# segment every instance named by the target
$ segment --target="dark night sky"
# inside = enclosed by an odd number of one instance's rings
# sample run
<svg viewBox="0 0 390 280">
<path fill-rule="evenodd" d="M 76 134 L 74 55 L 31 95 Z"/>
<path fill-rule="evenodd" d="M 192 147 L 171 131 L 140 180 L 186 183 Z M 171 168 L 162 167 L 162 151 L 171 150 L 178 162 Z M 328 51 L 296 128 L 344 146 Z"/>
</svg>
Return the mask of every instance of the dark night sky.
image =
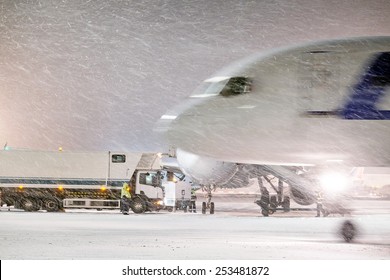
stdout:
<svg viewBox="0 0 390 280">
<path fill-rule="evenodd" d="M 327 1 L 309 0 L 248 1 L 242 0 L 174 0 L 146 1 L 67 0 L 36 1 L 0 0 L 0 145 L 7 143 L 12 147 L 53 150 L 61 146 L 66 150 L 113 150 L 148 151 L 167 150 L 167 145 L 161 136 L 153 132 L 153 126 L 160 116 L 191 93 L 200 82 L 225 65 L 235 60 L 265 49 L 323 39 L 375 35 L 390 35 L 390 0 Z"/>
</svg>

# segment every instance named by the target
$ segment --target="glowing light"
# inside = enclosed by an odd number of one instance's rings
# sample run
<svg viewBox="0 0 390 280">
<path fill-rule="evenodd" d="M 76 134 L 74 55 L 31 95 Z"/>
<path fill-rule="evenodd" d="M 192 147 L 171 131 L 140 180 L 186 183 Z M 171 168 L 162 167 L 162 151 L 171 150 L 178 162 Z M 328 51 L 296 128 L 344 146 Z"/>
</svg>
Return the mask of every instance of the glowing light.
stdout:
<svg viewBox="0 0 390 280">
<path fill-rule="evenodd" d="M 348 186 L 349 181 L 347 176 L 343 174 L 334 172 L 335 173 L 328 173 L 324 174 L 320 177 L 320 181 L 322 188 L 326 191 L 333 192 L 333 193 L 345 191 Z"/>
<path fill-rule="evenodd" d="M 103 186 L 99 189 L 103 192 L 107 190 L 107 187 L 105 186 Z"/>
<path fill-rule="evenodd" d="M 155 203 L 158 205 L 163 205 L 163 201 L 161 200 L 159 200 Z"/>
<path fill-rule="evenodd" d="M 239 109 L 252 109 L 256 108 L 256 106 L 250 105 L 245 105 L 237 107 Z"/>
<path fill-rule="evenodd" d="M 19 190 L 23 190 L 24 186 L 23 185 L 19 185 L 21 186 L 18 186 Z"/>
<path fill-rule="evenodd" d="M 208 79 L 203 82 L 207 82 L 212 83 L 223 81 L 229 79 L 230 79 L 230 77 L 224 76 L 216 76 L 218 77 L 213 77 Z"/>
<path fill-rule="evenodd" d="M 60 191 L 64 191 L 62 190 L 64 189 L 62 185 L 60 185 L 56 188 Z"/>
<path fill-rule="evenodd" d="M 174 120 L 178 117 L 174 115 L 164 115 L 160 117 L 160 119 L 165 120 Z"/>
<path fill-rule="evenodd" d="M 218 96 L 220 94 L 218 93 L 203 93 L 201 94 L 196 94 L 189 96 L 192 98 L 206 98 L 214 96 Z"/>
</svg>

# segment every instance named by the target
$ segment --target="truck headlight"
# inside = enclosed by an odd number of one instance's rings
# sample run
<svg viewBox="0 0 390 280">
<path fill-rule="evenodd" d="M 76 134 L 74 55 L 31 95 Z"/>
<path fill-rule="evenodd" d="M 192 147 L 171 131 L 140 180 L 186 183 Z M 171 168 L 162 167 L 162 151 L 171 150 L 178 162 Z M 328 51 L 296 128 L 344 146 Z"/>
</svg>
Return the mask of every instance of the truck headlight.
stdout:
<svg viewBox="0 0 390 280">
<path fill-rule="evenodd" d="M 162 200 L 158 200 L 157 202 L 156 200 L 156 204 L 161 206 L 165 204 L 164 203 Z"/>
</svg>

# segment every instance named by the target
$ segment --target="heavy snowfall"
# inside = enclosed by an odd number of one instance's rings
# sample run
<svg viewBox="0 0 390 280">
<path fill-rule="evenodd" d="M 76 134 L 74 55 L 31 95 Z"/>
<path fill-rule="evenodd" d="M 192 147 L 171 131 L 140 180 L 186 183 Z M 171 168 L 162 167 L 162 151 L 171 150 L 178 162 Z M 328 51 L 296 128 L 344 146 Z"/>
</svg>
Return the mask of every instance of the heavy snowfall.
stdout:
<svg viewBox="0 0 390 280">
<path fill-rule="evenodd" d="M 100 0 L 64 1 L 58 0 L 48 1 L 2 0 L 0 6 L 0 143 L 10 147 L 49 150 L 57 150 L 59 146 L 66 150 L 96 150 L 164 151 L 169 147 L 161 135 L 152 131 L 157 120 L 170 109 L 192 93 L 199 84 L 219 69 L 233 61 L 264 50 L 318 40 L 348 37 L 388 35 L 390 23 L 389 17 L 390 3 L 385 0 L 335 1 L 284 0 L 270 1 L 203 0 L 113 1 Z"/>
<path fill-rule="evenodd" d="M 388 36 L 390 24 L 390 0 L 327 1 L 291 0 L 262 1 L 226 0 L 159 0 L 155 1 L 57 0 L 50 1 L 2 0 L 0 4 L 0 144 L 10 149 L 25 149 L 57 151 L 59 147 L 66 151 L 141 151 L 166 152 L 170 147 L 165 138 L 154 130 L 155 124 L 167 111 L 190 95 L 201 82 L 222 67 L 236 60 L 261 51 L 318 40 L 365 36 Z M 4 206 L 0 208 L 0 258 L 8 260 L 119 259 L 156 260 L 251 259 L 390 260 L 389 200 L 365 200 L 356 202 L 352 216 L 359 230 L 357 241 L 345 244 L 336 232 L 345 218 L 337 215 L 316 219 L 314 210 L 263 218 L 251 195 L 240 195 L 234 192 L 215 196 L 218 212 L 214 215 L 203 215 L 199 213 L 163 212 L 123 215 L 118 211 L 72 210 L 56 213 L 41 211 L 31 213 Z"/>
</svg>

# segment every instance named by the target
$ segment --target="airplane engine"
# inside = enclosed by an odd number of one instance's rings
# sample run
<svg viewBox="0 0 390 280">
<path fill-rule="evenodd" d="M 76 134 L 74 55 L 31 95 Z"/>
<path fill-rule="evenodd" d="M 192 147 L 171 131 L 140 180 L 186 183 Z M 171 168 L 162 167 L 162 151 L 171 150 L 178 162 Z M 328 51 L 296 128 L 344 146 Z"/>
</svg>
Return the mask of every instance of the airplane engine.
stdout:
<svg viewBox="0 0 390 280">
<path fill-rule="evenodd" d="M 240 188 L 245 187 L 249 185 L 249 179 L 251 174 L 241 165 L 237 165 L 237 170 L 233 176 L 229 179 L 229 181 L 224 184 L 220 184 L 219 186 L 223 188 Z"/>
<path fill-rule="evenodd" d="M 213 184 L 219 186 L 225 185 L 228 186 L 230 181 L 235 177 L 239 170 L 239 166 L 237 164 L 228 162 L 218 161 L 208 157 L 200 156 L 190 153 L 180 149 L 177 149 L 176 154 L 179 165 L 182 169 L 184 173 L 190 175 L 191 178 L 199 184 L 204 185 L 208 185 Z M 240 181 L 238 180 L 232 180 L 235 181 Z"/>
<path fill-rule="evenodd" d="M 290 187 L 290 195 L 293 200 L 297 203 L 305 206 L 310 205 L 316 202 L 316 195 L 313 190 L 313 192 L 309 192 L 306 190 L 304 191 L 300 188 L 293 185 L 291 186 Z"/>
</svg>

